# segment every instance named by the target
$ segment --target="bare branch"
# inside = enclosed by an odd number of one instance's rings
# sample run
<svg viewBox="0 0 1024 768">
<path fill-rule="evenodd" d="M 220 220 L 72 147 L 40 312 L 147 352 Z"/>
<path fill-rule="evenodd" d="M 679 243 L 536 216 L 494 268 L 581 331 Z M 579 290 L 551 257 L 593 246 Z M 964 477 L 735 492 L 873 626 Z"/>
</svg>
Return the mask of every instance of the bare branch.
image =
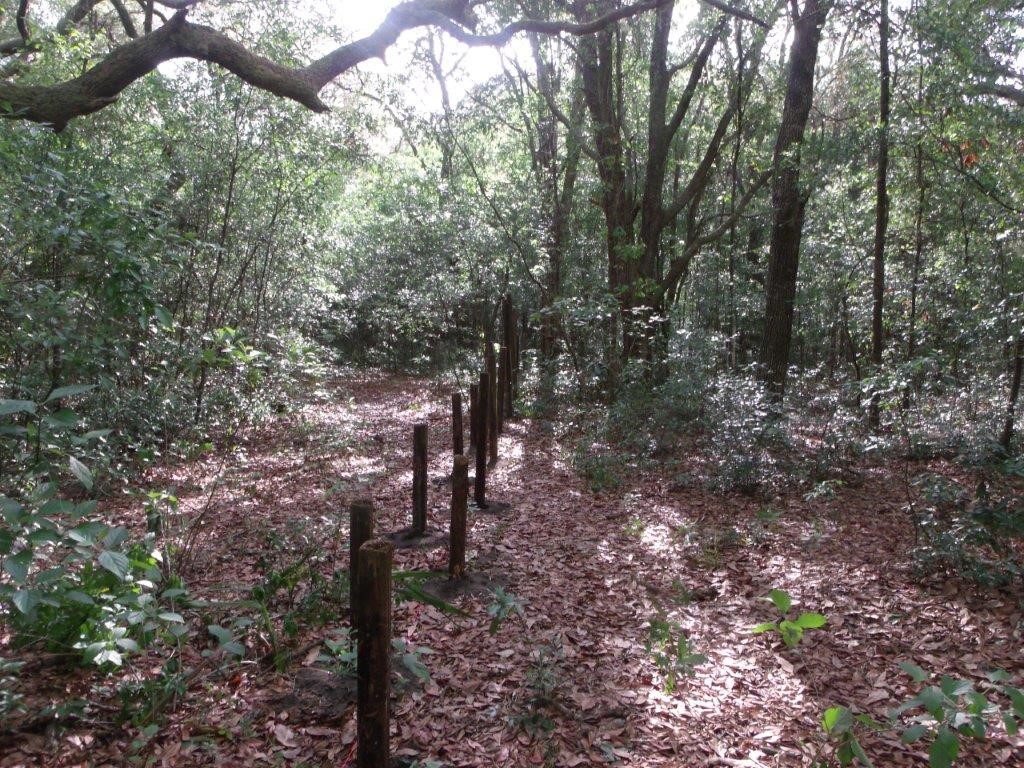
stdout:
<svg viewBox="0 0 1024 768">
<path fill-rule="evenodd" d="M 17 30 L 23 41 L 27 43 L 30 35 L 27 23 L 27 17 L 29 0 L 21 0 L 15 16 Z"/>
</svg>

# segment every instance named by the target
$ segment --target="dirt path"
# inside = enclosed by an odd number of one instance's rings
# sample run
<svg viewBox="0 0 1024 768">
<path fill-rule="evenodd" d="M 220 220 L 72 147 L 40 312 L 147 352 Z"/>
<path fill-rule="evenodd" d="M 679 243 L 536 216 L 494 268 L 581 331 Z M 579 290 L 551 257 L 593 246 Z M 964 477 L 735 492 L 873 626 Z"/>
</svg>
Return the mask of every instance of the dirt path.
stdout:
<svg viewBox="0 0 1024 768">
<path fill-rule="evenodd" d="M 899 485 L 882 471 L 825 503 L 780 498 L 769 508 L 743 497 L 724 497 L 692 489 L 674 491 L 664 478 L 644 476 L 617 493 L 593 494 L 566 463 L 569 451 L 531 421 L 517 421 L 501 439 L 501 459 L 490 478 L 491 496 L 513 505 L 505 515 L 476 516 L 470 523 L 469 567 L 501 579 L 524 606 L 524 620 L 510 619 L 490 636 L 487 597 L 459 599 L 469 618 L 451 617 L 430 606 L 404 602 L 394 613 L 395 632 L 411 647 L 428 647 L 429 684 L 405 693 L 394 705 L 392 745 L 398 756 L 454 766 L 794 766 L 810 764 L 825 707 L 843 703 L 882 718 L 911 692 L 897 662 L 908 659 L 930 670 L 980 680 L 990 668 L 1022 673 L 1020 606 L 1012 596 L 972 596 L 952 585 L 937 593 L 923 592 L 910 577 L 907 554 L 913 533 L 902 520 Z M 208 457 L 152 480 L 178 487 L 185 508 L 202 509 L 209 481 L 223 471 L 223 488 L 207 505 L 211 525 L 189 582 L 194 594 L 222 594 L 226 585 L 250 585 L 268 544 L 290 527 L 318 539 L 330 554 L 324 568 L 346 566 L 345 518 L 349 499 L 371 494 L 379 512 L 378 531 L 408 525 L 412 424 L 425 419 L 430 425 L 429 523 L 446 531 L 450 450 L 448 389 L 415 381 L 365 377 L 340 380 L 330 387 L 330 397 L 256 435 L 230 457 Z M 209 679 L 145 750 L 159 764 L 348 765 L 352 754 L 353 712 L 331 723 L 287 719 L 274 705 L 308 655 L 279 674 L 251 664 L 231 680 Z M 772 635 L 752 636 L 750 626 L 773 618 L 773 606 L 761 599 L 775 586 L 791 592 L 797 609 L 825 613 L 830 623 L 788 651 Z M 680 676 L 672 693 L 646 646 L 651 620 L 661 618 L 709 661 Z M 986 745 L 964 744 L 957 766 L 1024 765 L 1023 743 L 998 731 Z M 877 766 L 926 765 L 925 748 L 901 746 L 894 735 L 884 734 L 863 739 Z M 399 550 L 396 568 L 443 570 L 447 550 Z M 303 644 L 331 634 L 338 621 L 299 636 Z"/>
</svg>

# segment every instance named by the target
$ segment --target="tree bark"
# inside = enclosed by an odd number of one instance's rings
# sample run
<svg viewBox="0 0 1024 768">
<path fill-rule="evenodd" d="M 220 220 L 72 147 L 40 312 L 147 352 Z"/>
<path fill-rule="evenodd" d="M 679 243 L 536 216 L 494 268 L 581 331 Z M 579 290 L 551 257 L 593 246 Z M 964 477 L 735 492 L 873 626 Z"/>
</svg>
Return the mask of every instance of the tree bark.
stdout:
<svg viewBox="0 0 1024 768">
<path fill-rule="evenodd" d="M 1024 331 L 1018 335 L 1015 351 L 1010 391 L 1008 396 L 1007 413 L 999 443 L 1004 452 L 1008 453 L 1013 439 L 1015 427 L 1015 412 L 1021 388 L 1022 374 L 1024 370 Z"/>
<path fill-rule="evenodd" d="M 773 219 L 770 243 L 766 293 L 764 332 L 760 357 L 761 375 L 774 396 L 781 400 L 784 395 L 789 364 L 800 246 L 807 195 L 799 187 L 802 144 L 812 102 L 815 70 L 822 27 L 829 7 L 822 7 L 817 0 L 805 0 L 803 10 L 795 20 L 794 36 L 790 51 L 790 64 L 781 123 L 774 151 L 772 191 Z"/>
<path fill-rule="evenodd" d="M 873 269 L 872 347 L 871 356 L 873 374 L 876 378 L 880 375 L 883 355 L 883 316 L 885 265 L 885 246 L 889 215 L 889 204 L 887 184 L 889 152 L 890 80 L 889 49 L 889 27 L 888 0 L 881 0 L 880 39 L 879 59 L 880 67 L 879 124 L 877 175 L 876 180 L 876 204 Z M 876 432 L 880 424 L 880 405 L 876 382 L 869 406 L 869 427 Z"/>
</svg>

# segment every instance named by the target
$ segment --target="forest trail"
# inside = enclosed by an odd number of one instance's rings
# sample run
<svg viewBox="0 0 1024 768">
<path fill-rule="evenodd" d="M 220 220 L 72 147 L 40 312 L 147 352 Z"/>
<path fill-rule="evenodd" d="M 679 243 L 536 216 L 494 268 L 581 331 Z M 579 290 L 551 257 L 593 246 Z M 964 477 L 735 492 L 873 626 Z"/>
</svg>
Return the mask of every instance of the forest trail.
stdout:
<svg viewBox="0 0 1024 768">
<path fill-rule="evenodd" d="M 394 610 L 395 634 L 412 647 L 426 647 L 430 682 L 405 691 L 394 703 L 392 749 L 401 757 L 447 765 L 792 766 L 809 764 L 824 708 L 846 703 L 879 717 L 911 694 L 899 660 L 976 679 L 995 666 L 1019 674 L 1019 605 L 1010 597 L 960 595 L 954 585 L 926 594 L 910 579 L 908 552 L 914 533 L 902 520 L 899 483 L 881 470 L 827 502 L 777 498 L 770 509 L 748 498 L 677 488 L 663 476 L 642 477 L 615 493 L 593 493 L 566 462 L 570 451 L 531 419 L 511 422 L 501 440 L 500 460 L 489 477 L 489 496 L 513 505 L 504 515 L 470 515 L 469 568 L 498 578 L 524 605 L 523 620 L 511 617 L 489 635 L 488 596 L 457 599 L 469 617 L 450 616 L 424 603 L 405 602 Z M 359 495 L 373 496 L 381 533 L 409 524 L 412 425 L 429 421 L 429 526 L 447 531 L 450 496 L 450 389 L 430 382 L 365 375 L 338 378 L 312 403 L 249 436 L 228 456 L 211 455 L 150 478 L 152 483 L 176 487 L 184 509 L 207 510 L 206 538 L 187 582 L 194 596 L 222 596 L 259 581 L 270 544 L 303 534 L 329 551 L 324 571 L 347 568 L 347 503 Z M 228 680 L 214 676 L 195 686 L 150 753 L 172 765 L 230 764 L 353 765 L 354 710 L 331 722 L 285 715 L 276 705 L 302 665 L 312 664 L 318 642 L 344 624 L 341 619 L 299 633 L 294 645 L 313 649 L 280 673 L 249 663 Z M 772 635 L 751 635 L 752 625 L 773 619 L 774 607 L 762 598 L 775 586 L 792 593 L 795 611 L 819 611 L 829 623 L 789 651 Z M 689 638 L 690 649 L 709 658 L 665 692 L 665 677 L 647 648 L 651 620 L 661 617 Z M 1024 765 L 1024 746 L 997 739 L 983 746 L 966 744 L 959 765 Z M 894 736 L 863 738 L 877 765 L 921 765 L 921 750 L 900 746 Z M 445 570 L 447 549 L 396 551 L 396 569 Z M 208 492 L 220 472 L 220 490 Z"/>
</svg>

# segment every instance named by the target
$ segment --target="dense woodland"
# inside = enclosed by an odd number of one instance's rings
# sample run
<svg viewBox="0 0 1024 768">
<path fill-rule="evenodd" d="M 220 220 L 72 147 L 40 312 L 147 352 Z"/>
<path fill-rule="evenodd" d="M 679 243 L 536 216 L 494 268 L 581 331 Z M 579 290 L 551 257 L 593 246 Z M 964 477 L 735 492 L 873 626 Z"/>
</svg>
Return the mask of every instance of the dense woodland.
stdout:
<svg viewBox="0 0 1024 768">
<path fill-rule="evenodd" d="M 1024 766 L 1024 459 L 1020 404 L 1024 343 L 1024 3 L 1011 0 L 415 0 L 398 3 L 200 0 L 0 0 L 0 765 L 645 766 Z"/>
</svg>

